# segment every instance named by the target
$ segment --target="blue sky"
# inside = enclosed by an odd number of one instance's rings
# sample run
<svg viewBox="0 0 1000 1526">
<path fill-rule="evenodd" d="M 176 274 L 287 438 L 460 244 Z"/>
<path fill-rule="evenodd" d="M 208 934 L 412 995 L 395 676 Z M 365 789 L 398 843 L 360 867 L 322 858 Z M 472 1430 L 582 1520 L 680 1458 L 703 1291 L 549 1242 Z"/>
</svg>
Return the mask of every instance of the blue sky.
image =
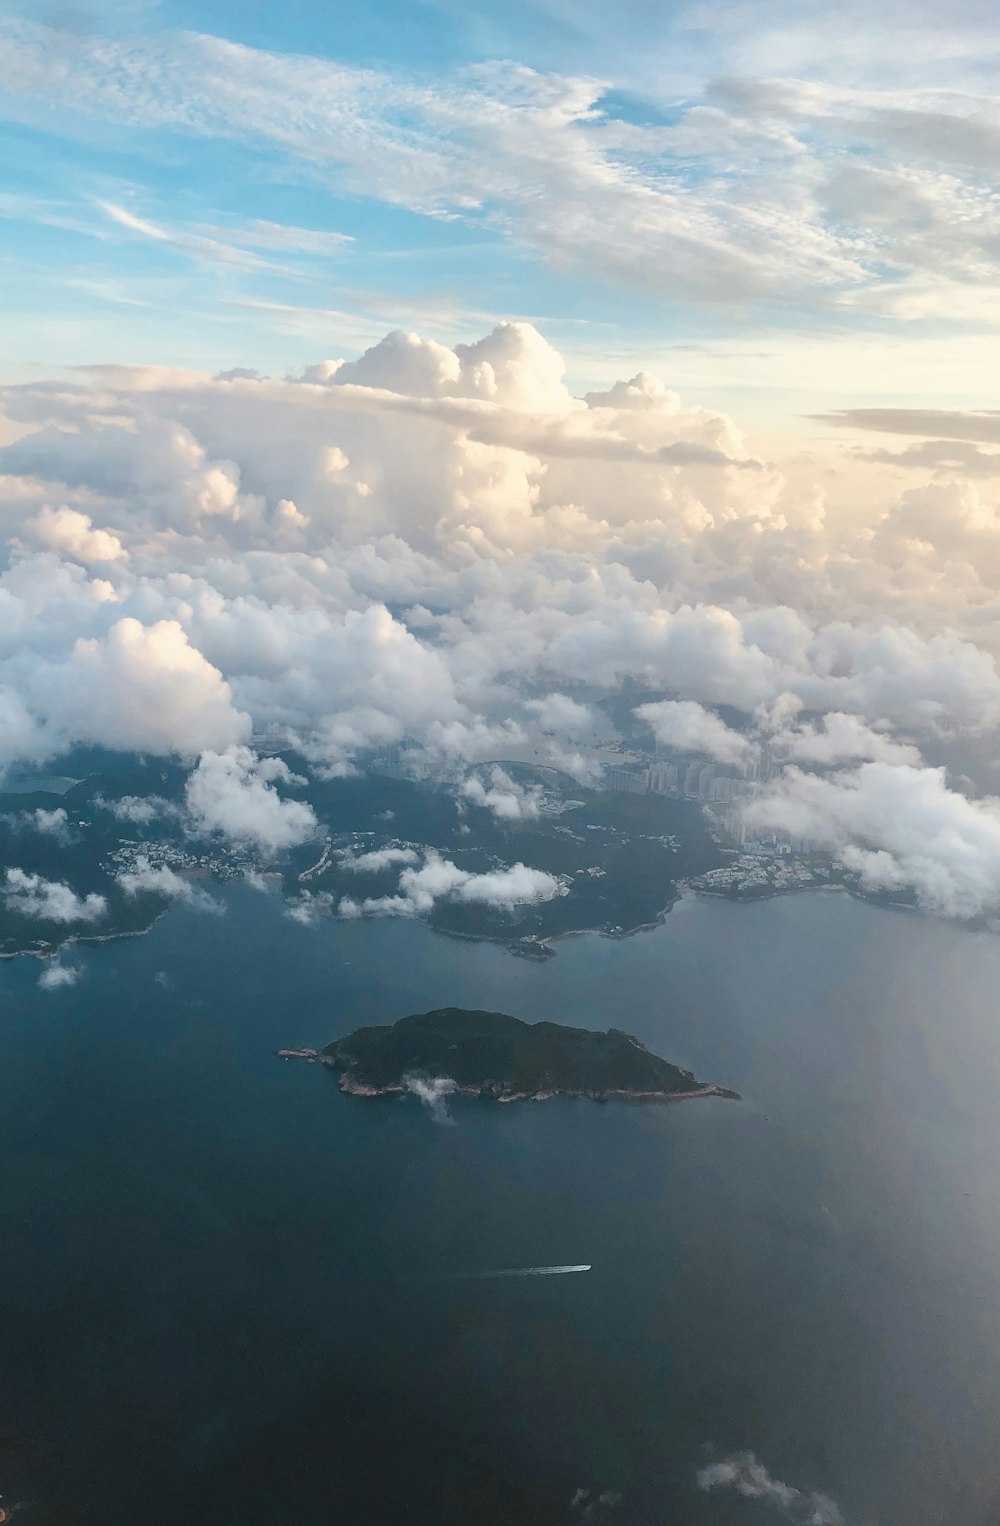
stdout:
<svg viewBox="0 0 1000 1526">
<path fill-rule="evenodd" d="M 966 3 L 944 32 L 933 6 L 850 6 L 822 23 L 818 6 L 549 4 L 240 5 L 218 3 L 24 6 L 0 24 L 0 215 L 4 371 L 8 378 L 107 361 L 282 371 L 331 355 L 352 354 L 396 326 L 449 342 L 477 337 L 500 318 L 530 318 L 566 353 L 572 382 L 581 387 L 652 367 L 694 399 L 711 399 L 772 423 L 808 409 L 878 402 L 987 406 L 1000 278 L 996 215 L 1000 118 L 987 86 L 1000 35 L 987 6 Z"/>
</svg>

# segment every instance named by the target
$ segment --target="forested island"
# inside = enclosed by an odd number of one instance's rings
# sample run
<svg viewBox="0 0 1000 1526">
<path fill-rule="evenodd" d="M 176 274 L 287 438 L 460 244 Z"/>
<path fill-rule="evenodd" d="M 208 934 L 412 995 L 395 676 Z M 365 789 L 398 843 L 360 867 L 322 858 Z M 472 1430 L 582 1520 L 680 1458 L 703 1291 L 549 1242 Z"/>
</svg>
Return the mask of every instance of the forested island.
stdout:
<svg viewBox="0 0 1000 1526">
<path fill-rule="evenodd" d="M 504 1013 L 448 1007 L 402 1018 L 394 1024 L 364 1027 L 316 1052 L 298 1051 L 338 1071 L 342 1090 L 355 1095 L 373 1097 L 419 1089 L 419 1083 L 438 1083 L 443 1092 L 504 1102 L 542 1100 L 561 1095 L 599 1100 L 670 1101 L 703 1096 L 739 1097 L 734 1091 L 698 1081 L 693 1074 L 654 1055 L 636 1038 L 616 1028 L 601 1032 L 544 1021 L 531 1024 Z"/>
</svg>

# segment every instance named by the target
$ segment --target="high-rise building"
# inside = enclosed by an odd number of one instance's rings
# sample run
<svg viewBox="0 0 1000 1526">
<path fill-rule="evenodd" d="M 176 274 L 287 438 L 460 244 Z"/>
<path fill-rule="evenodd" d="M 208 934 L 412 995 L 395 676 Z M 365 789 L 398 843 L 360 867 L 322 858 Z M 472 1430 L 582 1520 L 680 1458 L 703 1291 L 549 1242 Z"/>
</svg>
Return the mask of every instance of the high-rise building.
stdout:
<svg viewBox="0 0 1000 1526">
<path fill-rule="evenodd" d="M 670 793 L 678 789 L 679 781 L 679 768 L 673 763 L 658 763 L 651 766 L 647 771 L 648 788 L 653 792 L 661 794 Z"/>
<path fill-rule="evenodd" d="M 636 773 L 622 767 L 611 767 L 606 772 L 606 784 L 611 791 L 631 793 L 646 793 L 647 786 L 645 773 Z"/>
</svg>

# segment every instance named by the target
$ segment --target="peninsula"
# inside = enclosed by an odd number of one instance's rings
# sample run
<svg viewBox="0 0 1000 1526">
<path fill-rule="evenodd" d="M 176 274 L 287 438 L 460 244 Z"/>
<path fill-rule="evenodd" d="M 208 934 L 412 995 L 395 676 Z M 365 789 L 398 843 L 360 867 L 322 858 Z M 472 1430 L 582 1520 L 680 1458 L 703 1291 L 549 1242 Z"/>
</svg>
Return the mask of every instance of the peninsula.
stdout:
<svg viewBox="0 0 1000 1526">
<path fill-rule="evenodd" d="M 639 1040 L 616 1028 L 601 1032 L 544 1021 L 531 1024 L 504 1013 L 448 1007 L 406 1017 L 391 1025 L 364 1027 L 308 1056 L 339 1072 L 341 1089 L 354 1095 L 373 1097 L 415 1089 L 418 1081 L 441 1083 L 448 1093 L 498 1101 L 544 1100 L 560 1095 L 598 1100 L 670 1101 L 707 1096 L 738 1098 L 737 1092 L 697 1081 L 693 1074 L 652 1054 Z"/>
</svg>

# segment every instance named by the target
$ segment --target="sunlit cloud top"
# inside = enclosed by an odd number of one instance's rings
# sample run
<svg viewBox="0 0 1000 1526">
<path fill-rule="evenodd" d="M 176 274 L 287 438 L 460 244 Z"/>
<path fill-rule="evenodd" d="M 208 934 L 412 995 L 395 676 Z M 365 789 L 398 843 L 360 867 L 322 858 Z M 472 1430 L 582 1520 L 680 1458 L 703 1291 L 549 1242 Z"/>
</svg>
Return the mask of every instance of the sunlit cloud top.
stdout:
<svg viewBox="0 0 1000 1526">
<path fill-rule="evenodd" d="M 1000 674 L 1000 425 L 994 390 L 1000 288 L 998 26 L 986 5 L 772 6 L 407 5 L 358 8 L 347 16 L 299 2 L 248 14 L 234 5 L 135 5 L 87 13 L 26 9 L 0 24 L 5 357 L 0 413 L 0 770 L 51 761 L 75 743 L 176 756 L 189 770 L 187 808 L 202 824 L 277 852 L 315 829 L 265 745 L 278 741 L 324 776 L 348 776 L 383 748 L 499 816 L 533 808 L 498 764 L 528 755 L 593 783 L 595 703 L 626 685 L 658 743 L 741 768 L 767 753 L 777 776 L 754 801 L 757 825 L 825 842 L 871 887 L 913 886 L 922 905 L 960 917 L 1000 912 Z"/>
</svg>

